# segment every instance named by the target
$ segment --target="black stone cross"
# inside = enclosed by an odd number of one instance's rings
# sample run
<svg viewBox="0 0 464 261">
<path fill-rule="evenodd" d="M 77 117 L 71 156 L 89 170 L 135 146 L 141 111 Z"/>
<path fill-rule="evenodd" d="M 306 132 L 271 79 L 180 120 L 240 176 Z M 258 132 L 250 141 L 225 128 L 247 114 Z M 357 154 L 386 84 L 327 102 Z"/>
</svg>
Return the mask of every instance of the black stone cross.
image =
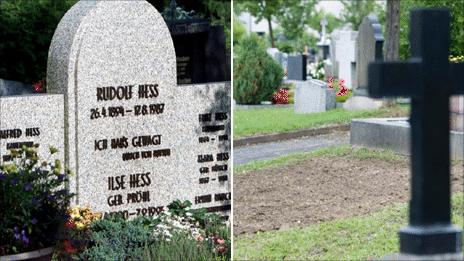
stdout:
<svg viewBox="0 0 464 261">
<path fill-rule="evenodd" d="M 375 98 L 401 96 L 411 96 L 411 113 L 410 117 L 411 133 L 412 192 L 409 213 L 409 225 L 400 230 L 400 251 L 404 254 L 427 255 L 447 253 L 461 253 L 462 243 L 461 229 L 451 225 L 450 196 L 450 143 L 449 96 L 459 94 L 464 94 L 464 63 L 456 64 L 450 64 L 448 60 L 450 23 L 450 15 L 448 9 L 414 9 L 410 15 L 410 47 L 412 58 L 404 62 L 374 62 L 369 65 L 368 83 L 369 95 Z"/>
</svg>

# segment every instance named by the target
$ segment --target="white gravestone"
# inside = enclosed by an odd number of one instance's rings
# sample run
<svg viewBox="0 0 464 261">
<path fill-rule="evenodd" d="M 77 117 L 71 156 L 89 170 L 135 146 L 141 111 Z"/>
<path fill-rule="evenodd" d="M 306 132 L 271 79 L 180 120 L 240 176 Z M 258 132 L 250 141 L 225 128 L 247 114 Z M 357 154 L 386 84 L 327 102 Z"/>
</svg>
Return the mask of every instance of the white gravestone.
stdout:
<svg viewBox="0 0 464 261">
<path fill-rule="evenodd" d="M 355 57 L 355 46 L 357 35 L 357 31 L 349 31 L 346 30 L 342 31 L 336 31 L 333 35 L 332 44 L 333 42 L 333 49 L 335 49 L 333 53 L 334 57 L 332 62 L 334 67 L 338 67 L 334 69 L 335 73 L 334 75 L 338 76 L 339 79 L 345 80 L 345 84 L 348 89 L 353 89 L 356 84 L 356 79 L 355 74 L 356 70 Z"/>
<path fill-rule="evenodd" d="M 39 95 L 11 96 L 0 97 L 0 162 L 4 163 L 8 163 L 12 162 L 10 150 L 24 147 L 37 147 L 38 155 L 41 161 L 46 160 L 52 163 L 56 158 L 64 162 L 64 122 L 63 113 L 64 109 L 63 100 L 63 95 L 52 95 L 43 94 Z M 54 156 L 50 154 L 50 146 L 59 150 Z"/>
<path fill-rule="evenodd" d="M 170 33 L 161 15 L 147 1 L 80 1 L 66 13 L 55 32 L 49 52 L 47 79 L 49 88 L 52 92 L 65 94 L 66 142 L 66 163 L 77 174 L 70 187 L 77 194 L 76 203 L 89 206 L 98 211 L 123 213 L 127 217 L 138 215 L 155 215 L 162 207 L 176 199 L 192 201 L 194 208 L 206 208 L 210 211 L 228 212 L 230 208 L 230 169 L 228 165 L 230 153 L 230 84 L 226 83 L 186 86 L 176 86 L 176 57 Z"/>
</svg>

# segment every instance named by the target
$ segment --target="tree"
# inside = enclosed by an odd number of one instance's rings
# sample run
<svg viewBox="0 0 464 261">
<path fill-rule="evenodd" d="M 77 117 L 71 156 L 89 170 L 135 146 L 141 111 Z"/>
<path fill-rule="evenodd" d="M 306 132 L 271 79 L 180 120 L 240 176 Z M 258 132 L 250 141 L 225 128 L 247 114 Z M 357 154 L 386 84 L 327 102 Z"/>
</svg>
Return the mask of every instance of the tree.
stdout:
<svg viewBox="0 0 464 261">
<path fill-rule="evenodd" d="M 284 0 L 255 0 L 251 1 L 245 0 L 240 1 L 234 1 L 234 5 L 238 5 L 238 9 L 248 11 L 252 15 L 257 18 L 257 22 L 258 22 L 264 19 L 268 22 L 269 34 L 270 39 L 272 47 L 275 47 L 275 42 L 273 33 L 272 22 L 273 18 L 274 18 L 280 14 L 282 5 L 284 2 Z"/>
<path fill-rule="evenodd" d="M 362 22 L 363 18 L 371 13 L 375 13 L 378 17 L 382 25 L 383 23 L 383 19 L 384 15 L 382 14 L 383 10 L 381 5 L 375 1 L 371 0 L 358 0 L 354 1 L 346 0 L 342 0 L 343 7 L 344 7 L 341 14 L 343 22 L 352 25 L 353 30 L 357 30 Z"/>
<path fill-rule="evenodd" d="M 49 46 L 54 32 L 61 18 L 65 13 L 77 0 L 0 0 L 0 78 L 31 83 L 45 78 Z"/>
<path fill-rule="evenodd" d="M 321 10 L 316 12 L 315 15 L 311 16 L 307 21 L 308 26 L 320 32 L 322 31 L 322 27 L 320 23 L 323 18 L 327 19 L 327 24 L 326 29 L 328 34 L 329 34 L 335 29 L 341 26 L 342 24 L 342 20 L 331 13 L 326 12 L 325 10 L 321 9 Z"/>
<path fill-rule="evenodd" d="M 445 7 L 450 9 L 451 15 L 450 40 L 450 55 L 457 56 L 464 55 L 464 5 L 462 1 L 450 0 L 401 0 L 400 21 L 400 59 L 406 59 L 410 56 L 409 47 L 409 41 L 408 37 L 409 31 L 409 12 L 412 8 L 425 7 L 429 8 L 436 7 Z"/>
<path fill-rule="evenodd" d="M 241 23 L 239 19 L 234 15 L 234 19 L 233 36 L 233 41 L 234 47 L 246 34 L 246 30 L 245 26 Z"/>
<path fill-rule="evenodd" d="M 277 20 L 280 26 L 284 29 L 283 31 L 286 38 L 290 40 L 295 40 L 299 38 L 306 29 L 306 27 L 310 18 L 315 16 L 315 5 L 317 4 L 317 0 L 302 0 L 300 1 L 284 1 L 280 8 L 277 16 Z"/>
</svg>

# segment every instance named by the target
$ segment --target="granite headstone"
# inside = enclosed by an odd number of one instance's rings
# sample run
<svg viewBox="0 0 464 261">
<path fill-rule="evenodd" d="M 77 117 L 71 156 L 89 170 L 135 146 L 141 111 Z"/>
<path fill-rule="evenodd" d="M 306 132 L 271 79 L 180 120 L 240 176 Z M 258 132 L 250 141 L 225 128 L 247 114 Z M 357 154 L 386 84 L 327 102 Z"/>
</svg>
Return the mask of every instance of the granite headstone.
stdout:
<svg viewBox="0 0 464 261">
<path fill-rule="evenodd" d="M 336 104 L 335 97 L 335 91 L 327 87 L 327 83 L 319 80 L 311 79 L 306 81 L 296 81 L 295 96 L 294 103 L 294 107 L 295 113 L 308 113 L 323 112 L 335 108 Z"/>
<path fill-rule="evenodd" d="M 37 147 L 38 156 L 43 160 L 51 160 L 58 159 L 64 162 L 64 146 L 63 142 L 64 138 L 64 113 L 63 95 L 59 95 L 40 94 L 38 95 L 30 95 L 18 96 L 0 97 L 0 162 L 4 163 L 8 163 L 13 160 L 10 153 L 10 149 L 18 149 L 24 147 Z M 50 147 L 55 147 L 58 151 L 53 157 L 50 153 Z"/>
<path fill-rule="evenodd" d="M 289 55 L 288 58 L 288 63 L 287 67 L 288 71 L 288 78 L 286 79 L 290 80 L 305 81 L 307 77 L 307 73 L 306 68 L 307 65 L 306 60 L 306 55 L 297 54 L 295 55 Z"/>
<path fill-rule="evenodd" d="M 375 61 L 383 61 L 383 48 L 384 38 L 381 30 L 381 26 L 376 16 L 375 15 L 365 16 L 359 28 L 358 32 L 358 36 L 356 42 L 356 66 L 357 88 L 364 90 L 364 95 L 367 95 L 368 63 Z"/>
<path fill-rule="evenodd" d="M 156 9 L 146 1 L 80 1 L 65 14 L 54 34 L 49 52 L 47 79 L 49 91 L 65 95 L 65 119 L 66 165 L 77 174 L 70 186 L 73 192 L 77 192 L 76 204 L 87 205 L 98 211 L 122 213 L 126 218 L 138 215 L 155 215 L 167 204 L 177 199 L 191 201 L 194 208 L 205 208 L 209 211 L 229 214 L 231 199 L 229 178 L 230 130 L 230 83 L 216 83 L 179 87 L 176 82 L 176 55 L 168 27 Z"/>
</svg>

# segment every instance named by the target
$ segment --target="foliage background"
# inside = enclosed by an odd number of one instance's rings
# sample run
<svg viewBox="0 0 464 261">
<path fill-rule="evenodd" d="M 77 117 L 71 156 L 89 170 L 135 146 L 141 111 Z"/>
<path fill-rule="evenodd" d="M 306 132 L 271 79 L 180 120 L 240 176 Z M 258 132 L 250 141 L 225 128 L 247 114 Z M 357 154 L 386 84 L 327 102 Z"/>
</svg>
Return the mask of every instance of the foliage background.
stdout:
<svg viewBox="0 0 464 261">
<path fill-rule="evenodd" d="M 41 79 L 45 78 L 48 52 L 49 46 L 55 29 L 64 13 L 78 0 L 0 0 L 0 78 L 32 83 Z"/>
<path fill-rule="evenodd" d="M 0 0 L 0 78 L 10 80 L 14 80 L 29 83 L 33 83 L 45 78 L 46 74 L 48 51 L 53 34 L 60 20 L 69 8 L 79 0 Z M 207 18 L 214 24 L 219 24 L 223 26 L 227 39 L 226 38 L 227 47 L 230 51 L 230 30 L 231 26 L 230 15 L 230 11 L 231 5 L 229 0 L 177 0 L 178 5 L 184 6 L 186 10 L 194 10 L 198 13 Z M 163 7 L 169 6 L 169 0 L 147 0 L 161 12 Z"/>
<path fill-rule="evenodd" d="M 464 55 L 464 2 L 460 0 L 401 0 L 400 15 L 400 59 L 406 59 L 410 56 L 408 35 L 409 33 L 409 12 L 412 8 L 425 7 L 445 7 L 450 9 L 451 15 L 451 29 L 450 34 L 451 38 L 450 49 L 450 54 L 454 56 Z"/>
</svg>

